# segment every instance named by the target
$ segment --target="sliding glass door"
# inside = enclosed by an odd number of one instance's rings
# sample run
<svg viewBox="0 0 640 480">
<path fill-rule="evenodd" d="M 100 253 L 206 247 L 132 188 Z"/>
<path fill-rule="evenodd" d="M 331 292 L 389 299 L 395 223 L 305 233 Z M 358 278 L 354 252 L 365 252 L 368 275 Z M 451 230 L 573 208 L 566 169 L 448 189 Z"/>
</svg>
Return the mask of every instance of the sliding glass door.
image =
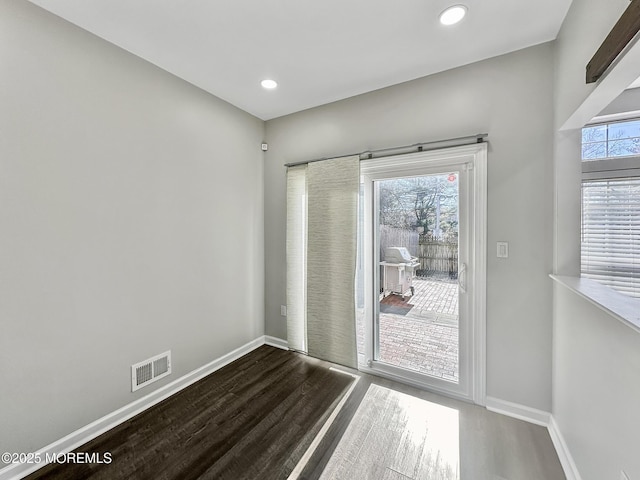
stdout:
<svg viewBox="0 0 640 480">
<path fill-rule="evenodd" d="M 474 162 L 478 147 L 471 146 L 365 161 L 361 162 L 363 200 L 362 223 L 362 257 L 364 291 L 360 349 L 361 368 L 457 397 L 482 401 L 481 394 L 475 387 L 478 356 L 477 341 L 480 332 L 477 315 L 478 295 L 484 295 L 484 282 L 479 286 L 477 280 L 484 269 L 477 255 L 478 232 L 473 229 L 476 221 Z"/>
</svg>

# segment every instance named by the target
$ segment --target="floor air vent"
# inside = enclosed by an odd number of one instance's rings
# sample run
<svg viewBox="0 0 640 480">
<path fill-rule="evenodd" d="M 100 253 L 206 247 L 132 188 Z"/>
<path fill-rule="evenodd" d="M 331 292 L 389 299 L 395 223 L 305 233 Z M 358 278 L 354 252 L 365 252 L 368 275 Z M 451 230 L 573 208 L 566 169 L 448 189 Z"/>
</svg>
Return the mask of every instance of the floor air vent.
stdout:
<svg viewBox="0 0 640 480">
<path fill-rule="evenodd" d="M 171 372 L 171 351 L 166 352 L 139 363 L 132 365 L 132 391 L 135 391 L 140 388 L 170 374 Z"/>
</svg>

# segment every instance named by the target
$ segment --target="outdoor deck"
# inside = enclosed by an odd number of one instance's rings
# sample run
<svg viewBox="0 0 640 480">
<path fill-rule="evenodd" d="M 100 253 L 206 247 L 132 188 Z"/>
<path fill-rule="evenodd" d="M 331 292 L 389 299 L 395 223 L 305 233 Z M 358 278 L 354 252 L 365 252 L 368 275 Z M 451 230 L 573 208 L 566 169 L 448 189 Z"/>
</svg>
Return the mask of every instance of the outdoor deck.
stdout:
<svg viewBox="0 0 640 480">
<path fill-rule="evenodd" d="M 380 321 L 380 361 L 435 377 L 457 382 L 459 378 L 458 361 L 458 296 L 457 283 L 446 276 L 419 278 L 414 280 L 415 294 L 402 300 L 400 296 L 390 295 L 381 300 Z M 363 352 L 364 338 L 360 333 L 359 348 Z"/>
</svg>

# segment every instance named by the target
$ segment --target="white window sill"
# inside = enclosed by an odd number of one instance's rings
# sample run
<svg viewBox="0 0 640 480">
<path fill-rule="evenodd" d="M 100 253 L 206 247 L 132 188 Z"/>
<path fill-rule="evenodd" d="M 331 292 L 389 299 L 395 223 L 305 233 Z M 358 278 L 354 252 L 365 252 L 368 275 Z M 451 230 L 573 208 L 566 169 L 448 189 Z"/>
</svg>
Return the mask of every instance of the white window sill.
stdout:
<svg viewBox="0 0 640 480">
<path fill-rule="evenodd" d="M 549 276 L 554 280 L 577 294 L 626 325 L 640 333 L 640 300 L 627 296 L 615 291 L 610 288 L 592 280 L 578 277 L 553 275 Z"/>
</svg>

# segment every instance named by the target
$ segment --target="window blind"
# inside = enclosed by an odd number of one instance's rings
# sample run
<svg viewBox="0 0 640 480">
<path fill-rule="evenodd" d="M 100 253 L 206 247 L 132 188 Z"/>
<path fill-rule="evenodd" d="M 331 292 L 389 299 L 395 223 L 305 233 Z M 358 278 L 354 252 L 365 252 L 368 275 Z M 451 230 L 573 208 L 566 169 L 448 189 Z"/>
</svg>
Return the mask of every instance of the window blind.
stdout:
<svg viewBox="0 0 640 480">
<path fill-rule="evenodd" d="M 307 276 L 307 324 L 308 352 L 312 356 L 355 368 L 357 364 L 355 320 L 355 276 L 357 245 L 357 218 L 360 183 L 359 172 L 359 155 L 310 163 L 307 172 L 308 205 Z"/>
<path fill-rule="evenodd" d="M 286 240 L 287 278 L 286 282 L 287 292 L 287 338 L 290 349 L 307 353 L 306 312 L 307 308 L 306 299 L 306 261 L 307 239 L 307 196 L 306 165 L 289 168 L 287 172 L 287 223 Z"/>
<path fill-rule="evenodd" d="M 582 276 L 596 280 L 627 295 L 640 298 L 640 177 L 618 179 L 583 181 L 582 186 L 582 248 L 581 252 Z"/>
<path fill-rule="evenodd" d="M 357 242 L 357 220 L 359 187 L 359 156 L 318 161 L 305 165 L 288 167 L 287 174 L 287 334 L 290 348 L 304 352 L 312 356 L 351 367 L 357 368 L 355 322 L 355 277 Z"/>
</svg>

